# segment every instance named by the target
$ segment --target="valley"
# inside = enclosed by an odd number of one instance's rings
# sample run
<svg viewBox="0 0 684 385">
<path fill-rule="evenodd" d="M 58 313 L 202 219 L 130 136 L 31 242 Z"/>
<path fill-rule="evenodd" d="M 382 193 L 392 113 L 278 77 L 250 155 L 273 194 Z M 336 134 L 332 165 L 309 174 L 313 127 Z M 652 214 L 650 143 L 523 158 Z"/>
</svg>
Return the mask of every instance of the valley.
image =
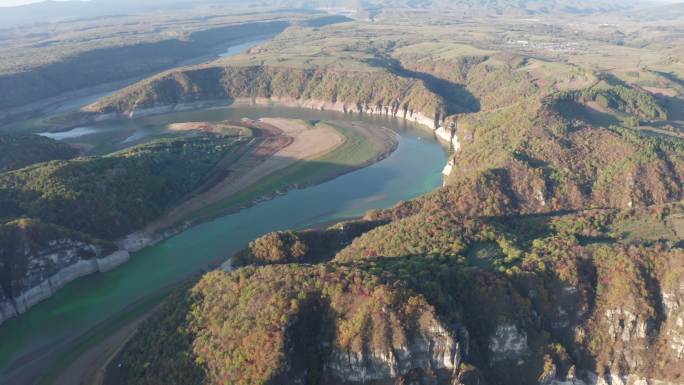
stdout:
<svg viewBox="0 0 684 385">
<path fill-rule="evenodd" d="M 684 205 L 684 39 L 684 13 L 680 4 L 604 0 L 494 1 L 287 1 L 239 2 L 231 0 L 130 5 L 94 0 L 81 11 L 100 15 L 0 29 L 0 89 L 7 89 L 0 104 L 0 382 L 23 384 L 115 384 L 508 385 L 679 385 L 684 383 Z M 43 5 L 65 10 L 73 3 Z"/>
<path fill-rule="evenodd" d="M 236 123 L 227 122 L 175 123 L 170 125 L 170 132 L 184 132 L 182 136 L 171 139 L 159 139 L 105 156 L 90 157 L 29 167 L 4 175 L 1 201 L 7 224 L 13 228 L 4 236 L 6 280 L 3 284 L 2 320 L 22 313 L 77 277 L 95 272 L 76 267 L 94 256 L 97 264 L 105 264 L 107 268 L 97 267 L 95 271 L 104 272 L 128 260 L 129 255 L 195 223 L 246 207 L 290 189 L 320 183 L 382 159 L 396 148 L 396 135 L 382 129 L 361 128 L 363 124 L 353 123 L 343 131 L 323 122 L 268 118 L 257 121 L 246 119 Z M 63 238 L 43 235 L 43 222 L 64 232 L 82 233 L 78 238 L 94 238 L 91 242 L 74 241 L 72 236 Z M 112 262 L 96 243 L 114 243 L 118 249 Z M 129 198 L 92 196 L 92 191 L 115 190 Z M 311 164 L 330 162 L 330 167 L 319 166 L 315 172 L 301 172 L 300 168 L 312 168 Z M 94 221 L 109 217 L 106 228 L 86 219 L 88 212 Z M 16 233 L 25 233 L 24 246 L 14 245 Z M 37 222 L 10 222 L 12 218 L 34 217 Z M 49 204 L 54 217 L 42 216 Z M 366 144 L 365 152 L 358 154 L 357 146 Z M 100 184 L 99 190 L 90 184 L 92 180 Z M 64 250 L 53 246 L 66 242 Z M 153 166 L 163 162 L 167 168 Z"/>
<path fill-rule="evenodd" d="M 220 122 L 236 117 L 253 119 L 268 117 L 296 116 L 300 119 L 332 121 L 341 126 L 389 126 L 402 135 L 400 147 L 376 167 L 372 166 L 347 174 L 351 170 L 358 167 L 359 161 L 366 162 L 378 155 L 377 150 L 366 150 L 350 158 L 342 154 L 350 154 L 347 150 L 329 153 L 328 159 L 339 163 L 343 168 L 315 168 L 319 174 L 313 175 L 296 164 L 290 166 L 294 175 L 316 178 L 308 182 L 303 178 L 301 188 L 311 183 L 317 186 L 292 191 L 249 207 L 251 202 L 261 194 L 273 191 L 272 187 L 285 188 L 283 182 L 265 180 L 244 197 L 238 197 L 241 206 L 247 207 L 233 214 L 215 217 L 226 208 L 209 210 L 212 220 L 198 224 L 160 241 L 157 245 L 131 253 L 131 259 L 113 271 L 82 278 L 67 285 L 52 297 L 17 319 L 9 319 L 1 327 L 3 341 L 12 341 L 0 355 L 9 364 L 1 376 L 26 381 L 35 375 L 36 364 L 45 369 L 47 364 L 64 353 L 61 349 L 44 351 L 44 336 L 37 340 L 30 337 L 32 330 L 41 325 L 52 330 L 53 338 L 74 340 L 69 346 L 77 346 L 83 331 L 92 329 L 97 333 L 102 333 L 100 323 L 122 312 L 138 300 L 167 291 L 169 285 L 197 273 L 220 260 L 229 250 L 270 229 L 307 226 L 332 220 L 362 215 L 366 210 L 376 207 L 388 207 L 399 200 L 416 196 L 440 184 L 439 170 L 446 160 L 443 151 L 429 132 L 413 126 L 406 127 L 394 119 L 362 117 L 352 120 L 340 113 L 280 108 L 232 108 L 223 110 L 186 112 L 183 119 L 177 115 L 150 117 L 172 121 L 193 120 L 194 116 L 212 117 Z M 55 329 L 52 325 L 64 316 L 70 317 L 69 327 Z M 153 266 L 161 264 L 168 265 L 173 259 L 173 266 L 152 274 Z M 396 140 L 393 134 L 378 143 L 386 146 Z M 346 174 L 327 183 L 319 183 L 341 172 Z M 286 214 L 292 207 L 299 207 L 300 215 Z M 19 363 L 26 361 L 22 357 L 32 357 L 28 366 Z M 429 159 L 427 163 L 417 163 L 415 159 Z M 91 301 L 82 296 L 86 293 L 92 293 Z M 293 183 L 298 179 L 287 177 L 286 182 Z M 102 301 L 104 292 L 110 300 Z M 358 145 L 352 145 L 349 150 L 358 149 Z M 279 225 L 274 218 L 282 218 Z"/>
</svg>

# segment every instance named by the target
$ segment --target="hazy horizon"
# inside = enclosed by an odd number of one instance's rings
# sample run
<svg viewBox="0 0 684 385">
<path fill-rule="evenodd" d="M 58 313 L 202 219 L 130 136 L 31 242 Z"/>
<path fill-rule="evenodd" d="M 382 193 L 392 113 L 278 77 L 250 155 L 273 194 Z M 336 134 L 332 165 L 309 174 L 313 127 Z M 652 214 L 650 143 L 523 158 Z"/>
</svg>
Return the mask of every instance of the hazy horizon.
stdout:
<svg viewBox="0 0 684 385">
<path fill-rule="evenodd" d="M 48 1 L 46 0 L 0 0 L 0 7 L 9 7 L 25 5 Z M 90 1 L 88 0 L 50 0 L 53 1 Z"/>
<path fill-rule="evenodd" d="M 52 1 L 56 2 L 73 1 L 91 1 L 89 0 L 0 0 L 0 7 L 12 7 L 32 4 L 37 3 Z M 680 3 L 684 2 L 684 0 L 645 0 L 645 2 L 662 3 Z"/>
</svg>

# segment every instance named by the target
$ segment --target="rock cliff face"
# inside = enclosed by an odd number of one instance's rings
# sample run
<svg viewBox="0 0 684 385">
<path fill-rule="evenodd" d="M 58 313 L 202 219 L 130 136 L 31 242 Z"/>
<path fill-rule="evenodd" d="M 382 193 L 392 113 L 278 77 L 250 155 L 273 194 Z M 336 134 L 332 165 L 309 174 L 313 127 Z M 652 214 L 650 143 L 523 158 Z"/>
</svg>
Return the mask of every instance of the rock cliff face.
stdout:
<svg viewBox="0 0 684 385">
<path fill-rule="evenodd" d="M 333 110 L 349 113 L 364 113 L 399 117 L 426 125 L 434 129 L 439 128 L 446 116 L 446 105 L 443 98 L 429 90 L 421 80 L 399 76 L 384 70 L 360 71 L 349 71 L 314 68 L 307 69 L 265 66 L 233 66 L 216 64 L 212 65 L 177 69 L 140 82 L 85 108 L 85 112 L 98 114 L 97 116 L 122 116 L 129 117 L 161 113 L 219 101 L 251 101 L 257 103 L 276 103 L 300 107 Z"/>
<path fill-rule="evenodd" d="M 663 307 L 666 313 L 666 332 L 667 346 L 673 357 L 679 360 L 684 360 L 684 282 L 677 282 L 670 289 L 671 291 L 663 293 Z"/>
<path fill-rule="evenodd" d="M 456 126 L 455 122 L 453 123 L 444 122 L 445 124 L 441 125 L 435 130 L 435 134 L 437 138 L 450 145 L 451 149 L 456 153 L 460 148 L 460 143 L 458 138 Z"/>
<path fill-rule="evenodd" d="M 334 382 L 345 383 L 380 381 L 386 381 L 402 377 L 414 372 L 437 374 L 437 378 L 445 380 L 458 371 L 461 361 L 462 348 L 461 343 L 445 326 L 430 314 L 426 314 L 419 332 L 412 331 L 412 338 L 403 344 L 376 350 L 354 352 L 341 350 L 337 345 L 324 365 L 326 373 Z"/>
<path fill-rule="evenodd" d="M 493 336 L 491 336 L 488 348 L 491 362 L 494 364 L 500 361 L 511 360 L 518 360 L 530 353 L 527 340 L 527 336 L 524 331 L 520 331 L 516 325 L 510 324 L 499 324 L 496 329 Z"/>
<path fill-rule="evenodd" d="M 23 290 L 17 296 L 0 298 L 2 302 L 0 306 L 0 324 L 10 318 L 26 312 L 36 304 L 50 297 L 58 290 L 68 283 L 78 278 L 98 272 L 106 272 L 128 261 L 130 255 L 125 251 L 118 251 L 108 255 L 87 260 L 80 259 L 77 255 L 83 251 L 93 251 L 90 245 L 72 243 L 68 249 L 63 249 L 59 251 L 45 254 L 28 257 L 30 264 L 43 265 L 28 273 L 25 278 Z M 55 268 L 62 266 L 55 271 L 53 267 L 48 269 L 46 265 L 54 263 Z M 69 244 L 71 240 L 60 240 L 59 243 Z"/>
<path fill-rule="evenodd" d="M 396 258 L 401 270 L 419 262 L 411 255 L 427 253 L 440 256 L 455 255 L 468 267 L 458 276 L 439 279 L 445 264 L 416 279 L 417 272 L 401 275 L 403 279 L 430 292 L 436 287 L 450 287 L 454 279 L 462 282 L 461 289 L 446 289 L 430 299 L 443 308 L 457 307 L 469 335 L 475 336 L 462 360 L 464 364 L 475 365 L 490 384 L 684 384 L 684 320 L 683 301 L 684 253 L 677 242 L 681 237 L 675 229 L 681 222 L 682 205 L 622 212 L 598 210 L 590 213 L 520 219 L 484 220 L 494 228 L 478 221 L 454 217 L 451 212 L 422 214 L 392 221 L 387 225 L 369 231 L 336 255 L 338 262 L 379 258 L 385 267 Z M 521 236 L 528 239 L 518 251 L 509 241 Z M 551 227 L 534 225 L 535 221 L 550 221 Z M 436 261 L 428 256 L 424 263 L 430 266 Z M 518 260 L 507 267 L 505 261 Z M 402 257 L 410 260 L 402 265 Z"/>
<path fill-rule="evenodd" d="M 48 298 L 65 285 L 77 278 L 97 272 L 107 272 L 130 259 L 127 251 L 118 251 L 110 244 L 52 226 L 30 221 L 18 221 L 2 226 L 1 236 L 4 247 L 0 256 L 0 324 L 10 318 L 25 312 L 36 304 Z"/>
<path fill-rule="evenodd" d="M 455 154 L 460 150 L 461 146 L 457 131 L 457 124 L 456 120 L 443 122 L 435 131 L 436 137 L 443 142 L 448 144 L 451 150 Z M 456 164 L 456 162 L 453 154 L 449 159 L 447 165 L 443 168 L 442 173 L 445 179 L 444 185 L 446 186 L 446 180 L 451 174 Z"/>
</svg>

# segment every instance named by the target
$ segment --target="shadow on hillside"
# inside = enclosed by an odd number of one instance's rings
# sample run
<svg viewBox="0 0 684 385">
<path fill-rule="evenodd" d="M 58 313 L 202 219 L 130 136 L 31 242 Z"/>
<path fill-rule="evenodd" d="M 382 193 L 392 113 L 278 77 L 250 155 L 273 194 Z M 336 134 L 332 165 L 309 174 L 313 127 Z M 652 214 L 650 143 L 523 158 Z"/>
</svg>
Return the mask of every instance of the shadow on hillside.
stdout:
<svg viewBox="0 0 684 385">
<path fill-rule="evenodd" d="M 662 102 L 663 107 L 666 109 L 668 116 L 669 120 L 684 120 L 684 100 L 680 98 L 668 96 L 659 96 L 659 98 Z"/>
<path fill-rule="evenodd" d="M 577 102 L 570 100 L 562 100 L 557 103 L 556 108 L 562 117 L 568 120 L 580 120 L 594 126 L 604 127 L 608 127 L 621 124 L 621 121 L 613 115 L 599 111 Z"/>
<path fill-rule="evenodd" d="M 447 115 L 478 112 L 480 109 L 480 101 L 462 85 L 440 78 L 428 73 L 415 71 L 404 68 L 398 60 L 382 55 L 376 55 L 376 57 L 365 62 L 374 67 L 379 67 L 385 69 L 398 76 L 421 80 L 430 91 L 442 97 L 446 103 Z"/>
<path fill-rule="evenodd" d="M 670 120 L 684 120 L 684 101 L 680 98 L 664 95 L 659 95 L 658 98 L 662 101 L 663 105 L 666 109 Z M 680 79 L 677 75 L 671 72 L 657 71 L 652 71 L 657 75 L 661 76 L 678 85 L 684 87 L 684 80 Z"/>
<path fill-rule="evenodd" d="M 681 79 L 671 72 L 657 71 L 651 71 L 658 75 L 663 77 L 681 86 L 684 86 L 684 80 Z"/>
</svg>

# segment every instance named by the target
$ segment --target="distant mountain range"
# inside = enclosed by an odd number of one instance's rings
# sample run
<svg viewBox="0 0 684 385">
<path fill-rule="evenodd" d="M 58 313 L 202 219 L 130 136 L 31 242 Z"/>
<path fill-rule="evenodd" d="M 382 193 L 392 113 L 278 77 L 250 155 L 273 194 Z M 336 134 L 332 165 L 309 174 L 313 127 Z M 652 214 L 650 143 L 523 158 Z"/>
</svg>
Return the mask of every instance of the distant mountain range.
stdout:
<svg viewBox="0 0 684 385">
<path fill-rule="evenodd" d="M 165 10 L 186 9 L 201 7 L 222 7 L 229 6 L 232 11 L 241 9 L 245 10 L 274 7 L 281 8 L 305 8 L 328 9 L 341 8 L 360 11 L 379 10 L 386 8 L 430 9 L 460 11 L 479 14 L 496 13 L 505 13 L 511 11 L 533 14 L 558 13 L 589 13 L 630 10 L 636 8 L 661 6 L 662 2 L 647 0 L 464 0 L 447 0 L 260 0 L 251 1 L 229 0 L 152 0 L 143 2 L 128 0 L 115 1 L 105 0 L 75 1 L 47 1 L 19 6 L 3 8 L 0 14 L 0 25 L 10 28 L 28 24 L 63 21 L 68 20 Z"/>
</svg>

